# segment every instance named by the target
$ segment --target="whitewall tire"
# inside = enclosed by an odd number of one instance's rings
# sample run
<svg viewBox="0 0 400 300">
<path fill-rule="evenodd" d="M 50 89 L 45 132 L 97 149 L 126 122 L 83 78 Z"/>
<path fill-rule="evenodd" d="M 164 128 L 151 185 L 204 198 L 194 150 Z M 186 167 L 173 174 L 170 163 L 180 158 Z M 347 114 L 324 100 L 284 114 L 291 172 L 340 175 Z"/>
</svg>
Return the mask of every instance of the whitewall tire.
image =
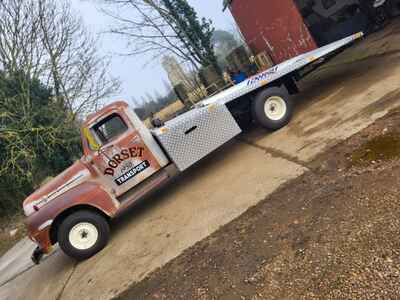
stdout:
<svg viewBox="0 0 400 300">
<path fill-rule="evenodd" d="M 59 226 L 57 234 L 59 244 L 61 249 L 69 256 L 78 260 L 84 260 L 94 255 L 103 249 L 107 245 L 109 237 L 109 225 L 105 217 L 98 213 L 88 210 L 81 210 L 73 213 L 66 217 Z"/>
<path fill-rule="evenodd" d="M 291 98 L 286 89 L 281 87 L 270 87 L 260 91 L 256 96 L 252 103 L 252 116 L 255 121 L 261 126 L 270 130 L 277 130 L 287 125 L 290 121 L 292 117 L 293 113 L 293 103 Z"/>
</svg>

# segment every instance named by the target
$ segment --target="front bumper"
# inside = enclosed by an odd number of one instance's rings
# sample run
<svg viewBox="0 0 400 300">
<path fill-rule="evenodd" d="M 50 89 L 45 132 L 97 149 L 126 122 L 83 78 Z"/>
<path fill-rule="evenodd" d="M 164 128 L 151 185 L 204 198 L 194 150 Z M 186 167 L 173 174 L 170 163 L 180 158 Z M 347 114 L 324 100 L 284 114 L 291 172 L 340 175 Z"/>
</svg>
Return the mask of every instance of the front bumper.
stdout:
<svg viewBox="0 0 400 300">
<path fill-rule="evenodd" d="M 38 245 L 38 248 L 45 254 L 49 254 L 52 250 L 52 245 L 50 237 L 50 226 L 48 227 L 43 229 L 43 230 L 31 232 L 29 234 L 29 238 Z"/>
<path fill-rule="evenodd" d="M 39 264 L 43 256 L 43 255 L 48 254 L 52 251 L 52 246 L 50 238 L 50 227 L 48 227 L 40 231 L 37 231 L 31 234 L 29 234 L 29 238 L 38 245 L 33 252 L 31 256 L 31 260 L 37 265 Z"/>
</svg>

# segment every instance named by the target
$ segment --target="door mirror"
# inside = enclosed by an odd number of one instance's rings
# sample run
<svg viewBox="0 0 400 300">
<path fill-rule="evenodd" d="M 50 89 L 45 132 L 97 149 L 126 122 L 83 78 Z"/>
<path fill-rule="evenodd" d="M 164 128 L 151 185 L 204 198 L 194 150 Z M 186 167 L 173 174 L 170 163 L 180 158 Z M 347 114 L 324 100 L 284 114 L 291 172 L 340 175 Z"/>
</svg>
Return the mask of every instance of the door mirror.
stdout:
<svg viewBox="0 0 400 300">
<path fill-rule="evenodd" d="M 83 127 L 83 133 L 86 139 L 91 150 L 96 151 L 97 151 L 101 148 L 100 146 L 95 139 L 91 133 L 89 129 L 90 128 L 85 127 L 84 129 Z"/>
</svg>

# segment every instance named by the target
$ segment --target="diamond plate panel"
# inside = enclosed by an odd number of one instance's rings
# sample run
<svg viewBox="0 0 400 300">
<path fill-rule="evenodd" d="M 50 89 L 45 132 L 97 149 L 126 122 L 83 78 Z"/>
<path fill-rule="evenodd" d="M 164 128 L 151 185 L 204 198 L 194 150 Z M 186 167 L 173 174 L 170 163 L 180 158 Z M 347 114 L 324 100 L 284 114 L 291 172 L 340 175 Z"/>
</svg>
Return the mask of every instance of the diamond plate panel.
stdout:
<svg viewBox="0 0 400 300">
<path fill-rule="evenodd" d="M 157 138 L 172 160 L 177 166 L 180 171 L 183 171 L 230 140 L 241 132 L 240 128 L 225 105 L 211 105 L 207 107 L 196 108 L 166 123 L 164 127 L 154 130 L 153 133 Z"/>
</svg>

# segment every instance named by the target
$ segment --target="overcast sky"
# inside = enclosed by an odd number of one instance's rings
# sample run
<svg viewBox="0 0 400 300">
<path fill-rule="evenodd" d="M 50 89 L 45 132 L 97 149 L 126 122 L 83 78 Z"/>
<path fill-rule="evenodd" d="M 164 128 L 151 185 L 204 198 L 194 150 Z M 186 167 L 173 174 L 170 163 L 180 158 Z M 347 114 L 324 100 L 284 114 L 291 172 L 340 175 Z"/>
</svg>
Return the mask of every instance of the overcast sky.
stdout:
<svg viewBox="0 0 400 300">
<path fill-rule="evenodd" d="M 143 95 L 147 92 L 151 93 L 155 90 L 159 90 L 164 95 L 165 89 L 162 80 L 168 78 L 158 62 L 151 63 L 150 65 L 144 66 L 145 62 L 149 61 L 149 57 L 144 56 L 126 57 L 115 55 L 115 53 L 124 52 L 126 45 L 124 40 L 119 37 L 107 35 L 100 35 L 100 40 L 99 49 L 101 54 L 112 55 L 112 63 L 110 71 L 112 75 L 118 77 L 122 83 L 122 92 L 116 96 L 111 100 L 122 99 L 129 101 L 134 97 L 139 100 L 141 95 Z M 234 27 L 234 21 L 229 11 L 222 12 L 222 0 L 187 0 L 195 9 L 200 17 L 205 17 L 212 20 L 216 29 L 232 30 Z M 104 31 L 112 24 L 112 20 L 102 14 L 99 10 L 100 6 L 99 1 L 93 0 L 71 0 L 74 9 L 80 13 L 89 29 L 95 34 L 99 34 Z"/>
</svg>

